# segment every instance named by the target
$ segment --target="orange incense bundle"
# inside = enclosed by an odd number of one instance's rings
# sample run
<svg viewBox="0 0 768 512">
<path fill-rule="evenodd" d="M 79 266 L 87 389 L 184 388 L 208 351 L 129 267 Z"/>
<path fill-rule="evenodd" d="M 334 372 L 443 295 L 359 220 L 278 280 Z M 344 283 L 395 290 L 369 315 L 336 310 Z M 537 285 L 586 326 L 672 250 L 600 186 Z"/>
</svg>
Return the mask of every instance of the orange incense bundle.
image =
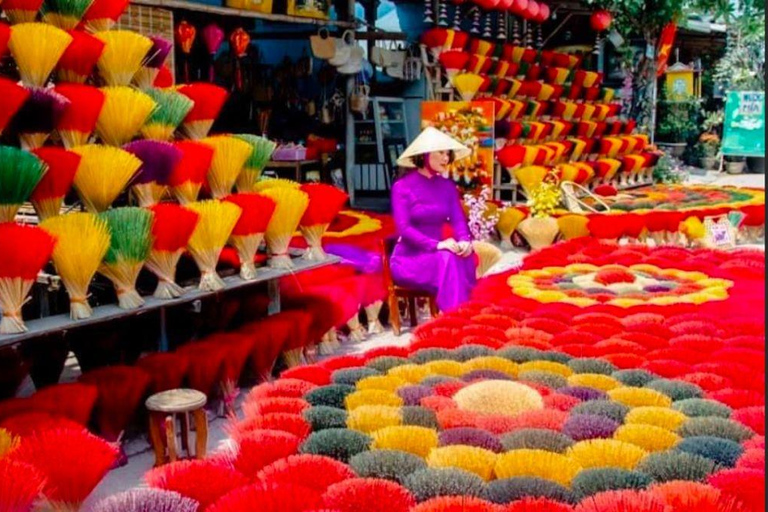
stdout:
<svg viewBox="0 0 768 512">
<path fill-rule="evenodd" d="M 72 41 L 64 52 L 57 65 L 58 76 L 61 81 L 66 82 L 84 84 L 92 73 L 105 48 L 105 43 L 93 36 L 85 32 L 77 30 L 72 30 L 68 32 L 72 37 Z"/>
<path fill-rule="evenodd" d="M 243 193 L 228 196 L 225 201 L 231 202 L 239 206 L 243 211 L 230 237 L 229 241 L 237 250 L 240 261 L 240 275 L 243 280 L 253 280 L 256 276 L 256 270 L 254 259 L 276 207 L 275 202 L 268 197 L 253 193 Z"/>
<path fill-rule="evenodd" d="M 54 90 L 59 94 L 69 100 L 69 105 L 65 110 L 57 125 L 57 130 L 65 147 L 68 149 L 87 144 L 95 128 L 105 100 L 104 94 L 99 88 L 71 83 L 58 85 Z"/>
<path fill-rule="evenodd" d="M 38 273 L 50 259 L 56 239 L 38 227 L 24 226 L 11 223 L 2 223 L 0 227 L 0 310 L 2 310 L 2 319 L 0 323 L 0 334 L 19 333 L 27 330 L 24 324 L 21 311 L 30 290 L 37 277 Z"/>
<path fill-rule="evenodd" d="M 301 188 L 309 197 L 309 204 L 301 220 L 300 229 L 309 246 L 303 257 L 308 260 L 324 260 L 328 258 L 322 246 L 322 237 L 347 201 L 348 195 L 333 185 L 323 184 L 304 184 Z"/>
<path fill-rule="evenodd" d="M 88 31 L 93 32 L 97 32 L 109 30 L 113 27 L 128 7 L 129 0 L 94 0 L 83 17 L 83 23 Z"/>
<path fill-rule="evenodd" d="M 10 80 L 0 77 L 0 135 L 2 135 L 3 131 L 7 126 L 15 115 L 28 100 L 30 93 L 27 89 Z M 3 53 L 0 53 L 1 58 Z"/>
<path fill-rule="evenodd" d="M 41 221 L 59 214 L 64 198 L 70 190 L 79 167 L 81 159 L 80 155 L 59 147 L 43 147 L 32 151 L 36 156 L 48 166 L 48 170 L 36 187 L 31 196 L 31 201 Z"/>
<path fill-rule="evenodd" d="M 194 103 L 192 110 L 188 113 L 182 125 L 184 131 L 189 138 L 196 140 L 201 139 L 207 136 L 213 124 L 219 115 L 224 104 L 228 98 L 228 94 L 227 90 L 212 84 L 204 83 L 196 83 L 182 86 L 177 91 L 191 99 Z"/>
<path fill-rule="evenodd" d="M 214 155 L 213 148 L 205 144 L 193 141 L 180 141 L 175 143 L 176 148 L 181 151 L 181 159 L 169 177 L 169 185 L 174 196 L 182 204 L 187 204 L 197 200 L 200 190 L 205 180 Z"/>
<path fill-rule="evenodd" d="M 154 222 L 152 230 L 153 244 L 149 257 L 146 261 L 145 266 L 158 277 L 159 282 L 154 294 L 155 299 L 171 299 L 181 296 L 185 290 L 175 282 L 176 267 L 198 223 L 199 216 L 196 212 L 172 203 L 161 203 L 150 208 L 154 213 Z"/>
</svg>

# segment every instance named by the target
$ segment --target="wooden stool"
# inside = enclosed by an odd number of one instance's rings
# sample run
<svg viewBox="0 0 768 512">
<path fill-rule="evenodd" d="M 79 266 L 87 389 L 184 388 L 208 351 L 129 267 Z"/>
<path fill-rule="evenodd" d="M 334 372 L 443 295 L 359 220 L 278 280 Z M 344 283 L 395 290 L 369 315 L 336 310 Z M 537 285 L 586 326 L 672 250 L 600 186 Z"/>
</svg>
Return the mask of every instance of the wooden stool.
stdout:
<svg viewBox="0 0 768 512">
<path fill-rule="evenodd" d="M 206 454 L 208 429 L 207 418 L 204 408 L 207 402 L 207 396 L 199 391 L 188 389 L 175 389 L 155 394 L 149 397 L 145 404 L 150 414 L 150 438 L 156 457 L 155 467 L 160 466 L 168 462 L 174 462 L 178 459 L 176 441 L 176 419 L 178 415 L 181 426 L 181 444 L 188 457 L 192 458 L 189 439 L 190 422 L 189 415 L 193 416 L 196 435 L 195 458 L 200 459 L 204 458 Z"/>
</svg>

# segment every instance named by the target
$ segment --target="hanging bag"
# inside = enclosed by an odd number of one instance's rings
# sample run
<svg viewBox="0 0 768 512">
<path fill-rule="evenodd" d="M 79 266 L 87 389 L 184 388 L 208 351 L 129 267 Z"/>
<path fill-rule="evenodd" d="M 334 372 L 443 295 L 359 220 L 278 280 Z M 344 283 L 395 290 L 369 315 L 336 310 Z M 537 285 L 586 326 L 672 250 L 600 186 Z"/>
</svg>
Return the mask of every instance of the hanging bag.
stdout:
<svg viewBox="0 0 768 512">
<path fill-rule="evenodd" d="M 370 102 L 370 87 L 366 82 L 365 76 L 361 73 L 356 79 L 356 83 L 352 93 L 351 94 L 349 100 L 350 102 L 349 107 L 351 111 L 361 114 L 365 118 L 366 118 Z"/>
<path fill-rule="evenodd" d="M 348 30 L 343 33 L 342 37 L 335 40 L 335 52 L 333 57 L 329 61 L 330 64 L 336 67 L 343 66 L 349 59 L 355 43 L 354 34 L 352 31 Z"/>
<path fill-rule="evenodd" d="M 310 44 L 313 55 L 318 59 L 327 60 L 334 57 L 336 49 L 336 38 L 332 37 L 328 29 L 324 27 L 319 29 L 317 34 L 310 37 Z"/>
</svg>

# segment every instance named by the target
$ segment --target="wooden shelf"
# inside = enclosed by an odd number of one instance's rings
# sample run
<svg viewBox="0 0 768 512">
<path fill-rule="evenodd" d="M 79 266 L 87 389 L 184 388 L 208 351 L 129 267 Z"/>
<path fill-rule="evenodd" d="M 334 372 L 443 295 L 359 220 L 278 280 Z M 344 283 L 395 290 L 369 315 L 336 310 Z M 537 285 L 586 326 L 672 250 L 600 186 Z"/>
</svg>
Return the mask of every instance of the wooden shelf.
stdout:
<svg viewBox="0 0 768 512">
<path fill-rule="evenodd" d="M 220 6 L 214 6 L 182 0 L 131 0 L 133 4 L 172 9 L 182 9 L 190 11 L 244 18 L 258 19 L 275 22 L 300 24 L 330 26 L 335 26 L 347 29 L 353 29 L 357 27 L 357 22 L 316 19 L 312 18 L 279 14 L 263 13 L 255 11 L 231 8 Z"/>
<path fill-rule="evenodd" d="M 79 320 L 72 320 L 68 314 L 55 315 L 39 319 L 32 319 L 25 322 L 29 332 L 9 335 L 0 335 L 0 347 L 15 345 L 26 340 L 88 326 L 96 325 L 110 321 L 130 318 L 176 306 L 192 303 L 199 300 L 262 284 L 276 284 L 278 279 L 305 271 L 335 264 L 341 260 L 337 257 L 331 256 L 327 261 L 306 261 L 299 258 L 294 258 L 295 269 L 280 270 L 264 267 L 258 269 L 256 279 L 251 281 L 244 281 L 238 276 L 230 276 L 223 279 L 226 285 L 224 289 L 214 292 L 201 291 L 195 287 L 186 287 L 184 295 L 178 298 L 167 300 L 162 300 L 149 296 L 143 298 L 146 302 L 144 306 L 133 310 L 124 310 L 113 304 L 94 307 L 93 314 L 90 318 Z M 276 305 L 279 311 L 279 289 L 276 297 L 269 297 L 278 301 Z"/>
</svg>

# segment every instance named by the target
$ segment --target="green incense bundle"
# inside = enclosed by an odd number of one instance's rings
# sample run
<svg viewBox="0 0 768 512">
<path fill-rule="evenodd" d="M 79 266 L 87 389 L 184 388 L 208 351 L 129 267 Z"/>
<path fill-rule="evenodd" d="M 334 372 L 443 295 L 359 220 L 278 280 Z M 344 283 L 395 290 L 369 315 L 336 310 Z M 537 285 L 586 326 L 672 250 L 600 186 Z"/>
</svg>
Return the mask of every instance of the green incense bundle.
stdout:
<svg viewBox="0 0 768 512">
<path fill-rule="evenodd" d="M 42 10 L 44 21 L 63 30 L 71 30 L 77 27 L 86 12 L 93 2 L 93 0 L 46 0 L 43 5 Z"/>
<path fill-rule="evenodd" d="M 134 309 L 142 306 L 144 302 L 135 289 L 135 284 L 139 274 L 148 256 L 152 245 L 151 232 L 153 221 L 153 213 L 149 210 L 136 207 L 125 207 L 107 211 L 99 215 L 107 222 L 110 232 L 110 246 L 99 268 L 99 272 L 112 281 L 116 291 L 120 309 Z"/>
<path fill-rule="evenodd" d="M 141 131 L 144 138 L 154 140 L 167 142 L 172 140 L 175 131 L 193 107 L 194 103 L 191 99 L 184 95 L 174 91 L 155 88 L 151 88 L 143 91 L 154 100 L 157 105 L 156 109 L 150 116 Z"/>
<path fill-rule="evenodd" d="M 253 147 L 252 152 L 237 180 L 237 188 L 239 192 L 256 192 L 255 184 L 259 181 L 264 168 L 270 160 L 277 144 L 263 137 L 248 134 L 238 134 L 234 136 L 248 143 Z"/>
<path fill-rule="evenodd" d="M 20 206 L 29 199 L 33 191 L 47 170 L 46 164 L 33 154 L 14 147 L 6 146 L 0 146 L 0 222 L 13 222 Z"/>
</svg>

